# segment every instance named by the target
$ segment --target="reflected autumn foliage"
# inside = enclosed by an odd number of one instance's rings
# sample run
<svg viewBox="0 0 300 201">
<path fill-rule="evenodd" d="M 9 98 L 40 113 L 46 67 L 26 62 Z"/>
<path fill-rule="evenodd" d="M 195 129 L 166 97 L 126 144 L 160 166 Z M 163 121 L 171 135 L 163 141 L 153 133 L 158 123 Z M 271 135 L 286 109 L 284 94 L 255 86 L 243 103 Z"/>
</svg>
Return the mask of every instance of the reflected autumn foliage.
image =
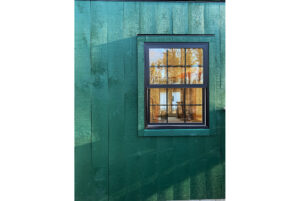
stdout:
<svg viewBox="0 0 300 201">
<path fill-rule="evenodd" d="M 150 84 L 203 84 L 203 48 L 149 48 L 149 55 L 150 79 Z M 203 122 L 202 88 L 150 88 L 150 123 L 199 123 Z"/>
<path fill-rule="evenodd" d="M 203 115 L 202 106 L 202 98 L 203 88 L 150 88 L 150 123 L 182 123 L 186 122 L 191 123 L 196 122 L 194 123 L 199 123 L 203 122 L 202 115 Z"/>
<path fill-rule="evenodd" d="M 150 48 L 149 51 L 150 80 L 150 84 L 203 84 L 203 48 L 168 48 L 170 49 L 162 48 Z"/>
</svg>

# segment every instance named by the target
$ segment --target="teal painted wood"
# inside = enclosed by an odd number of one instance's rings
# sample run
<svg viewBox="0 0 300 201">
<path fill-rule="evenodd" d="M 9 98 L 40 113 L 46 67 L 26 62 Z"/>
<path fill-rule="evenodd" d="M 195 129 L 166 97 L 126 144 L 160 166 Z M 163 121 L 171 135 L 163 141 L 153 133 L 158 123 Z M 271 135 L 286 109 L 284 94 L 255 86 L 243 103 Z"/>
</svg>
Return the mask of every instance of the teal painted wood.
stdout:
<svg viewBox="0 0 300 201">
<path fill-rule="evenodd" d="M 176 3 L 178 4 L 174 4 L 172 11 L 172 29 L 173 27 L 172 33 L 175 34 L 187 34 L 188 32 L 188 24 L 189 18 L 188 11 L 189 13 L 188 6 L 189 6 L 188 3 Z"/>
<path fill-rule="evenodd" d="M 88 200 L 92 200 L 92 192 L 95 187 L 93 180 L 93 170 L 91 156 L 91 104 L 90 81 L 91 77 L 90 70 L 91 72 L 90 49 L 90 6 L 89 2 L 76 2 L 75 7 L 75 201 Z"/>
<path fill-rule="evenodd" d="M 119 201 L 159 201 L 163 200 L 225 198 L 225 121 L 224 102 L 225 92 L 224 87 L 225 73 L 225 28 L 224 23 L 225 3 L 131 2 L 105 2 L 101 1 L 81 2 L 76 1 L 75 6 L 75 55 L 76 59 L 75 74 L 75 136 L 76 142 L 75 163 L 75 196 L 77 201 L 97 201 L 102 200 Z M 148 132 L 147 136 L 138 136 L 138 130 L 143 129 L 143 120 L 138 117 L 144 114 L 138 109 L 139 100 L 144 89 L 138 87 L 138 77 L 142 76 L 139 65 L 143 65 L 143 48 L 139 40 L 158 41 L 186 41 L 186 37 L 141 37 L 137 40 L 136 34 L 216 34 L 209 50 L 213 52 L 210 64 L 218 67 L 212 70 L 210 78 L 216 87 L 211 93 L 212 100 L 211 107 L 216 113 L 211 117 L 215 123 L 212 136 L 210 132 L 202 136 L 178 136 L 158 137 Z M 198 37 L 191 37 L 190 41 L 199 41 Z M 164 135 L 169 132 L 163 130 L 160 134 Z"/>
<path fill-rule="evenodd" d="M 125 201 L 137 200 L 141 200 L 140 194 L 140 183 L 134 178 L 138 178 L 142 175 L 140 171 L 131 171 L 136 168 L 136 164 L 130 163 L 126 163 L 126 159 L 129 155 L 135 159 L 132 160 L 136 160 L 136 154 L 140 148 L 134 145 L 138 143 L 135 141 L 127 141 L 126 138 L 130 139 L 134 138 L 136 127 L 134 123 L 132 118 L 126 118 L 127 114 L 131 116 L 137 121 L 137 117 L 130 114 L 135 111 L 135 107 L 137 94 L 136 88 L 132 87 L 136 85 L 136 79 L 137 75 L 136 66 L 136 41 L 134 36 L 139 32 L 139 9 L 140 5 L 133 2 L 124 4 L 124 22 L 123 37 L 126 38 L 125 43 L 124 55 L 125 55 L 124 63 L 125 69 L 124 73 L 125 77 L 124 84 L 124 99 L 125 103 L 124 105 L 125 109 L 124 136 L 123 143 L 126 148 L 120 156 L 125 158 L 125 161 L 122 162 L 123 168 L 121 173 L 125 176 L 124 183 L 120 188 L 128 187 L 121 197 Z M 135 193 L 126 193 L 129 191 L 133 192 Z M 141 166 L 137 168 L 142 168 Z"/>
<path fill-rule="evenodd" d="M 89 28 L 90 18 L 90 7 L 89 3 L 82 2 L 78 2 L 75 7 L 75 64 L 75 127 L 75 141 L 76 145 L 80 145 L 89 143 L 91 139 L 90 131 L 91 123 L 90 112 L 91 114 L 90 105 L 90 73 L 91 69 L 90 62 L 90 32 Z"/>
<path fill-rule="evenodd" d="M 189 19 L 188 23 L 189 33 L 192 34 L 201 34 L 208 33 L 210 32 L 205 32 L 204 26 L 205 16 L 204 18 L 205 5 L 197 3 L 189 3 L 188 8 L 189 9 L 188 13 Z"/>
<path fill-rule="evenodd" d="M 92 119 L 92 156 L 93 166 L 95 174 L 94 179 L 95 184 L 98 188 L 95 193 L 96 197 L 101 197 L 101 200 L 106 201 L 108 200 L 108 151 L 108 116 L 109 112 L 108 108 L 109 104 L 108 81 L 108 70 L 107 47 L 107 33 L 108 29 L 106 4 L 102 2 L 96 3 L 91 1 L 91 22 L 90 26 L 91 32 L 91 83 L 92 92 L 91 105 L 92 111 L 91 115 Z"/>
</svg>

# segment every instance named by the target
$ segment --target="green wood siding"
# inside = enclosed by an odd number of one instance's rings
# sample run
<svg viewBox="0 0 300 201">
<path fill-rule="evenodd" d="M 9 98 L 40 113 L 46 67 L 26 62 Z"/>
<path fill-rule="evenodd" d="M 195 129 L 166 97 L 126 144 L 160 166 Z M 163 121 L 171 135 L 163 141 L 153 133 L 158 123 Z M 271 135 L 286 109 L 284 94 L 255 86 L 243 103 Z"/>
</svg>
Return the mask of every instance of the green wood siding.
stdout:
<svg viewBox="0 0 300 201">
<path fill-rule="evenodd" d="M 225 3 L 206 3 L 188 2 L 184 3 L 170 2 L 137 2 L 75 1 L 75 8 L 75 175 L 75 201 L 159 201 L 163 200 L 214 199 L 225 197 L 225 97 L 225 19 Z M 176 136 L 168 137 L 144 137 L 138 136 L 138 89 L 137 34 L 215 34 L 215 44 L 212 51 L 217 54 L 212 62 L 215 66 L 214 75 L 210 75 L 216 87 L 212 92 L 215 97 L 214 105 L 216 124 L 216 131 L 214 135 L 205 136 L 181 137 Z"/>
</svg>

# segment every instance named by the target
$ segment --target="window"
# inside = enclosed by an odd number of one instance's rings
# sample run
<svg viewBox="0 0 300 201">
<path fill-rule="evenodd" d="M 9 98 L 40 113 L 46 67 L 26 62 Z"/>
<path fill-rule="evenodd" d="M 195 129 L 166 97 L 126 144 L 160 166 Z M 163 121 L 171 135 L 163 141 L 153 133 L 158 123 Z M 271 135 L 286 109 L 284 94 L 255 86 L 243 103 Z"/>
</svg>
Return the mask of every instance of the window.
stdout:
<svg viewBox="0 0 300 201">
<path fill-rule="evenodd" d="M 144 43 L 145 63 L 145 77 L 144 81 L 145 87 L 145 128 L 208 128 L 208 43 Z"/>
</svg>

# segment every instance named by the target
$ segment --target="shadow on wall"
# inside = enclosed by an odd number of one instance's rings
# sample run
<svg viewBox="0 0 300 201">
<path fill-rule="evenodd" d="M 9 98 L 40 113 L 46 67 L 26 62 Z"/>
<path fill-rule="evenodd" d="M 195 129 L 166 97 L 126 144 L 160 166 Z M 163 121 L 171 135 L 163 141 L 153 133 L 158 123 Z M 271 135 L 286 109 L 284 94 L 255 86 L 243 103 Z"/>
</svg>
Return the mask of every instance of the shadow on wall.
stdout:
<svg viewBox="0 0 300 201">
<path fill-rule="evenodd" d="M 201 154 L 196 157 L 192 157 L 184 159 L 175 159 L 177 154 L 171 154 L 173 149 L 167 150 L 163 153 L 158 151 L 149 152 L 140 156 L 129 156 L 127 167 L 130 166 L 135 168 L 127 171 L 128 175 L 119 175 L 118 172 L 124 172 L 124 164 L 120 163 L 110 164 L 110 168 L 115 172 L 108 171 L 107 168 L 93 167 L 91 156 L 91 144 L 90 144 L 75 147 L 75 167 L 75 195 L 77 201 L 106 201 L 108 193 L 108 185 L 110 185 L 109 195 L 111 200 L 128 201 L 160 200 L 175 199 L 179 200 L 188 199 L 224 198 L 224 186 L 220 186 L 224 181 L 224 161 L 217 156 L 216 149 L 208 153 Z M 160 160 L 158 165 L 153 159 L 158 157 L 165 158 L 167 160 Z M 149 161 L 148 166 L 144 166 L 145 161 Z M 170 165 L 177 161 L 177 165 Z M 168 158 L 173 160 L 169 162 Z M 110 182 L 106 179 L 110 178 Z"/>
<path fill-rule="evenodd" d="M 91 46 L 92 71 L 91 82 L 91 99 L 92 107 L 90 129 L 92 133 L 88 133 L 76 124 L 76 141 L 80 142 L 80 138 L 90 139 L 93 141 L 80 144 L 75 147 L 75 201 L 149 201 L 176 200 L 224 198 L 224 183 L 225 178 L 224 161 L 224 124 L 218 128 L 217 135 L 205 137 L 138 137 L 137 132 L 137 76 L 136 53 L 136 37 L 118 40 L 102 45 Z M 77 100 L 75 114 L 80 123 L 81 108 L 80 96 Z M 76 84 L 76 93 L 86 87 L 86 81 Z M 106 147 L 110 154 L 104 155 L 96 153 L 101 151 L 102 147 Z M 224 111 L 218 111 L 218 118 L 225 119 Z M 81 137 L 77 131 L 84 133 Z"/>
</svg>

